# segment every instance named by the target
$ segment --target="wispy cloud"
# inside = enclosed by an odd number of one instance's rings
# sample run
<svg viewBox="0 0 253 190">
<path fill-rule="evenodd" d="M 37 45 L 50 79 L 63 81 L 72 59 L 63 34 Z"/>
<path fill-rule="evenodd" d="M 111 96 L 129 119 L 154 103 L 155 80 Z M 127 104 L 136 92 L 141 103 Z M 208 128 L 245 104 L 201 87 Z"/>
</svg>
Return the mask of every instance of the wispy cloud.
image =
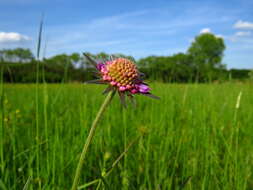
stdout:
<svg viewBox="0 0 253 190">
<path fill-rule="evenodd" d="M 235 35 L 236 36 L 241 37 L 245 37 L 250 36 L 253 34 L 249 31 L 238 31 L 240 32 L 236 32 Z"/>
<path fill-rule="evenodd" d="M 237 42 L 238 44 L 238 41 L 241 45 L 248 44 L 252 44 L 253 42 L 252 33 L 249 31 L 239 31 L 237 32 L 233 33 L 235 34 L 225 36 L 225 39 L 232 42 Z"/>
<path fill-rule="evenodd" d="M 27 41 L 31 39 L 31 38 L 25 35 L 19 34 L 21 33 L 11 32 L 0 32 L 0 43 L 11 43 L 16 42 Z"/>
<path fill-rule="evenodd" d="M 87 51 L 95 51 L 120 52 L 124 53 L 133 52 L 133 56 L 136 56 L 138 49 L 146 49 L 147 55 L 162 49 L 185 49 L 188 44 L 187 38 L 188 39 L 197 34 L 195 33 L 194 28 L 208 24 L 213 25 L 222 24 L 232 19 L 228 16 L 222 16 L 218 18 L 216 17 L 217 12 L 224 14 L 224 11 L 216 10 L 214 16 L 211 12 L 208 16 L 202 17 L 206 12 L 210 12 L 208 8 L 204 8 L 194 11 L 185 9 L 184 14 L 178 14 L 178 10 L 169 11 L 169 8 L 159 8 L 151 9 L 141 10 L 108 16 L 95 18 L 87 22 L 66 24 L 55 26 L 48 26 L 46 32 L 49 37 L 48 44 L 48 51 L 50 55 L 54 53 L 66 52 L 81 51 L 85 49 Z M 180 35 L 184 37 L 176 38 Z"/>
<path fill-rule="evenodd" d="M 240 21 L 238 21 L 234 24 L 234 28 L 239 29 L 246 29 L 250 30 L 253 29 L 253 22 L 251 22 L 239 20 Z"/>
</svg>

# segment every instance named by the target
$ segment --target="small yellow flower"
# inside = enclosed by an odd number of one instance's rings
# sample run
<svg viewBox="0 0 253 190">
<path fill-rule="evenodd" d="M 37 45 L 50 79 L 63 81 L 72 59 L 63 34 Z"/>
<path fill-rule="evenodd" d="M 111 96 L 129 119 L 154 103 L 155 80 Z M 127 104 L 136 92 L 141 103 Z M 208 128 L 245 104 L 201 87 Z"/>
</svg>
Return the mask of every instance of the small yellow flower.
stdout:
<svg viewBox="0 0 253 190">
<path fill-rule="evenodd" d="M 106 161 L 111 157 L 111 153 L 110 152 L 106 152 L 104 155 L 104 160 Z"/>
</svg>

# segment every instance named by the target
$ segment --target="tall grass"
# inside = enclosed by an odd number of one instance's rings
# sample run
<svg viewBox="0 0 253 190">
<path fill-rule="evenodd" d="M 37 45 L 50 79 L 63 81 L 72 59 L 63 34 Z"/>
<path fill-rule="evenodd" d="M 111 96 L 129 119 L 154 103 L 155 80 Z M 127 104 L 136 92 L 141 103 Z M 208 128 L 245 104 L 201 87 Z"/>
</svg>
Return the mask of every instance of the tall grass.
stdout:
<svg viewBox="0 0 253 190">
<path fill-rule="evenodd" d="M 252 124 L 253 120 L 253 89 L 250 84 L 180 85 L 152 84 L 154 94 L 161 97 L 161 101 L 154 101 L 145 97 L 137 96 L 137 107 L 124 110 L 116 96 L 107 111 L 97 131 L 85 164 L 85 169 L 81 174 L 80 187 L 89 182 L 98 179 L 102 181 L 99 188 L 120 189 L 184 189 L 190 190 L 201 189 L 253 189 L 253 180 L 252 176 L 253 166 L 253 134 Z M 101 94 L 103 87 L 75 84 L 44 84 L 38 85 L 5 84 L 1 83 L 0 88 L 1 99 L 0 122 L 0 189 L 22 189 L 29 180 L 29 189 L 70 189 L 78 160 L 80 156 L 82 145 L 87 137 L 89 129 L 98 109 L 104 98 Z M 128 150 L 127 155 L 122 158 L 106 178 L 100 178 L 104 171 L 111 167 L 119 156 L 136 137 L 138 141 Z M 94 183 L 91 189 L 96 189 L 98 183 Z M 240 91 L 240 104 L 237 106 Z M 38 87 L 38 99 L 35 92 Z M 146 135 L 139 136 L 145 131 Z"/>
</svg>

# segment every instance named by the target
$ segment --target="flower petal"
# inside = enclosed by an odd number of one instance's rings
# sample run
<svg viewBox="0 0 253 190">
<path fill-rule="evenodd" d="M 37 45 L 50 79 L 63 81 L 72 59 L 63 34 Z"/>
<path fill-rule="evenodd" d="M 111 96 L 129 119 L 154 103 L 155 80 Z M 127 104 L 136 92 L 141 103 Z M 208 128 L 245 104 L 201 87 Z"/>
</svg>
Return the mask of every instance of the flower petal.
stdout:
<svg viewBox="0 0 253 190">
<path fill-rule="evenodd" d="M 148 93 L 150 91 L 150 87 L 149 89 L 148 85 L 146 85 L 142 83 L 138 85 L 137 84 L 139 92 L 142 93 Z"/>
<path fill-rule="evenodd" d="M 96 67 L 100 72 L 102 69 L 103 68 L 106 66 L 101 62 L 98 62 L 100 63 L 97 63 Z"/>
</svg>

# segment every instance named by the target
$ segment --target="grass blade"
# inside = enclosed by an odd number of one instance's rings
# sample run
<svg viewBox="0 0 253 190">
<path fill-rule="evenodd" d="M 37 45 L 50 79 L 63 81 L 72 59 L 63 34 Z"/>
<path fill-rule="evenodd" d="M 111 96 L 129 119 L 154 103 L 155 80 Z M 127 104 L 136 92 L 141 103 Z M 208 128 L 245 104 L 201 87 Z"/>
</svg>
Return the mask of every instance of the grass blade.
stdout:
<svg viewBox="0 0 253 190">
<path fill-rule="evenodd" d="M 28 190 L 29 185 L 31 180 L 31 176 L 30 175 L 23 189 L 24 190 Z"/>
</svg>

